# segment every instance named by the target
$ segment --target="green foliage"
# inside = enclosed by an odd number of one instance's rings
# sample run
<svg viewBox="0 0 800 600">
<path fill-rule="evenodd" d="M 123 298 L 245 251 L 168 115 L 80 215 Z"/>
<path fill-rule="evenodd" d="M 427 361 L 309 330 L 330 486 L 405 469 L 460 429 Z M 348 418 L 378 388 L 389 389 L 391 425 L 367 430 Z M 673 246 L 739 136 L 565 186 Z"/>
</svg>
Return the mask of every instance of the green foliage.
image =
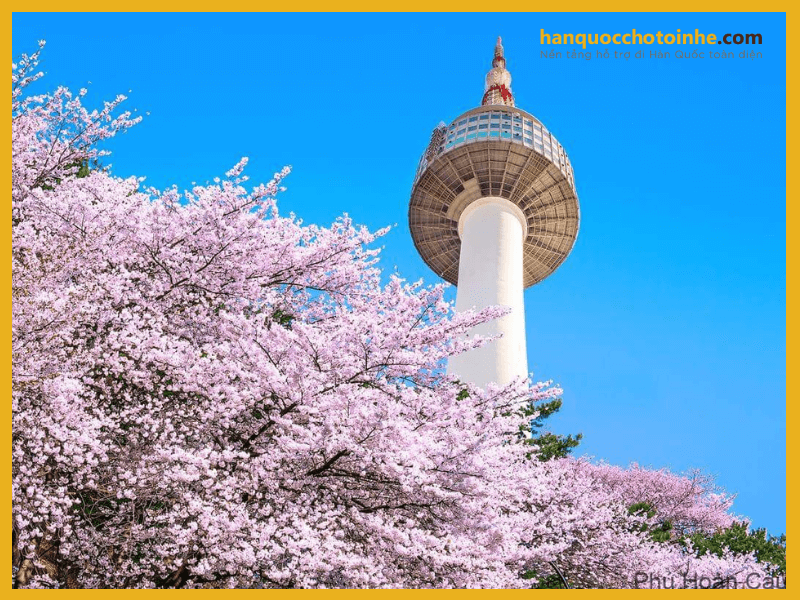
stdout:
<svg viewBox="0 0 800 600">
<path fill-rule="evenodd" d="M 774 576 L 786 574 L 786 535 L 774 536 L 767 536 L 766 530 L 762 528 L 753 530 L 748 532 L 747 524 L 737 522 L 730 527 L 710 535 L 702 533 L 696 533 L 688 537 L 699 557 L 709 552 L 720 557 L 726 549 L 736 554 L 745 554 L 754 552 L 757 561 L 771 565 L 770 574 Z"/>
<path fill-rule="evenodd" d="M 90 174 L 91 170 L 88 161 L 85 160 L 80 162 L 76 176 L 78 178 L 85 178 Z M 94 167 L 98 169 L 99 164 L 95 164 Z"/>
<path fill-rule="evenodd" d="M 581 432 L 575 435 L 569 434 L 565 436 L 552 433 L 548 431 L 543 431 L 545 420 L 560 410 L 562 403 L 562 399 L 555 399 L 549 401 L 533 404 L 523 409 L 523 415 L 531 421 L 528 430 L 532 436 L 525 440 L 525 444 L 538 446 L 536 455 L 539 460 L 546 461 L 555 458 L 563 458 L 570 454 L 573 448 L 578 446 L 582 437 Z M 526 427 L 521 431 L 526 434 Z"/>
<path fill-rule="evenodd" d="M 536 571 L 530 570 L 523 574 L 523 579 L 529 579 L 538 578 L 538 582 L 531 589 L 562 589 L 565 587 L 560 577 L 556 573 L 545 575 L 538 575 Z"/>
<path fill-rule="evenodd" d="M 673 528 L 672 523 L 668 520 L 663 520 L 652 525 L 642 524 L 641 531 L 648 531 L 652 540 L 658 542 L 666 542 L 672 539 L 672 532 Z M 656 514 L 656 510 L 648 502 L 639 502 L 632 505 L 628 508 L 628 514 L 652 519 Z"/>
<path fill-rule="evenodd" d="M 649 519 L 655 516 L 656 512 L 652 505 L 646 502 L 639 502 L 632 505 L 628 508 L 628 514 L 633 515 L 644 516 Z"/>
<path fill-rule="evenodd" d="M 768 536 L 765 528 L 749 531 L 746 523 L 735 522 L 729 527 L 710 534 L 702 532 L 696 532 L 686 537 L 676 539 L 677 543 L 687 547 L 689 541 L 698 557 L 711 553 L 721 557 L 727 549 L 735 554 L 748 554 L 754 552 L 757 562 L 770 564 L 769 572 L 773 576 L 782 576 L 786 574 L 786 535 Z M 673 526 L 667 519 L 651 525 L 642 525 L 642 531 L 648 531 L 653 542 L 668 542 L 673 539 Z M 628 513 L 652 519 L 656 516 L 656 511 L 648 502 L 639 502 L 628 507 Z"/>
<path fill-rule="evenodd" d="M 78 178 L 85 178 L 93 171 L 97 171 L 102 169 L 100 163 L 95 160 L 90 166 L 89 160 L 82 160 L 71 164 L 66 165 L 66 169 L 73 168 L 77 168 L 75 175 Z M 44 182 L 40 184 L 40 188 L 47 190 L 53 190 L 55 185 L 56 185 L 62 181 L 58 178 L 50 179 L 49 182 Z"/>
<path fill-rule="evenodd" d="M 271 316 L 272 320 L 283 327 L 290 329 L 292 328 L 292 324 L 295 318 L 295 316 L 287 313 L 280 309 L 276 309 Z"/>
<path fill-rule="evenodd" d="M 521 414 L 526 420 L 526 424 L 520 427 L 519 437 L 524 439 L 525 444 L 538 447 L 536 451 L 528 454 L 528 458 L 535 456 L 543 462 L 555 458 L 563 458 L 570 454 L 573 448 L 578 446 L 582 437 L 581 433 L 574 435 L 570 434 L 565 436 L 552 433 L 548 431 L 543 431 L 545 420 L 560 410 L 562 403 L 561 399 L 554 400 L 531 404 L 522 409 Z M 462 388 L 455 397 L 459 401 L 470 397 L 466 388 Z"/>
</svg>

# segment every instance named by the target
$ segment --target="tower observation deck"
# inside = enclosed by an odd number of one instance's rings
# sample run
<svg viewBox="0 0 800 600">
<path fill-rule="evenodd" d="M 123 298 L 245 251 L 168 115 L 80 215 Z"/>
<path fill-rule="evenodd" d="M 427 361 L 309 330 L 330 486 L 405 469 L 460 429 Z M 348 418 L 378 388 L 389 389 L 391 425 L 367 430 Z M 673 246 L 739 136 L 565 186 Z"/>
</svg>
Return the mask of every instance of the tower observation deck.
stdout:
<svg viewBox="0 0 800 600">
<path fill-rule="evenodd" d="M 544 280 L 564 262 L 577 238 L 580 214 L 572 166 L 564 149 L 538 118 L 516 107 L 501 41 L 498 37 L 491 69 L 487 75 L 482 105 L 459 116 L 450 125 L 441 124 L 433 131 L 429 145 L 420 160 L 412 188 L 409 212 L 410 234 L 421 257 L 440 277 L 458 286 L 456 307 L 459 311 L 499 304 L 511 307 L 511 314 L 476 328 L 472 333 L 484 335 L 502 334 L 502 338 L 451 360 L 447 370 L 481 386 L 492 381 L 503 384 L 518 376 L 527 376 L 523 289 Z"/>
</svg>

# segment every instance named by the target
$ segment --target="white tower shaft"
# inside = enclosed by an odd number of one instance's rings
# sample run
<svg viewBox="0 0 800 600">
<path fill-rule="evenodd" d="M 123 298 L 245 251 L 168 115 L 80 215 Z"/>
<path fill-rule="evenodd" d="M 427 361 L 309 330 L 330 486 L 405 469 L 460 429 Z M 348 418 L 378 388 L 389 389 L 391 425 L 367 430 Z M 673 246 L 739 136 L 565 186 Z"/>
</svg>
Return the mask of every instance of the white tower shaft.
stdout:
<svg viewBox="0 0 800 600">
<path fill-rule="evenodd" d="M 523 243 L 527 233 L 527 224 L 523 213 L 517 206 L 505 199 L 496 197 L 484 197 L 472 202 L 461 214 L 458 225 L 461 244 L 456 304 L 456 310 L 460 312 L 495 305 L 510 307 L 512 311 L 503 317 L 475 327 L 470 331 L 470 335 L 491 335 L 502 334 L 501 338 L 488 343 L 482 347 L 451 358 L 448 365 L 448 373 L 484 388 L 490 381 L 505 385 L 517 376 L 528 376 L 527 363 L 523 290 Z"/>
</svg>

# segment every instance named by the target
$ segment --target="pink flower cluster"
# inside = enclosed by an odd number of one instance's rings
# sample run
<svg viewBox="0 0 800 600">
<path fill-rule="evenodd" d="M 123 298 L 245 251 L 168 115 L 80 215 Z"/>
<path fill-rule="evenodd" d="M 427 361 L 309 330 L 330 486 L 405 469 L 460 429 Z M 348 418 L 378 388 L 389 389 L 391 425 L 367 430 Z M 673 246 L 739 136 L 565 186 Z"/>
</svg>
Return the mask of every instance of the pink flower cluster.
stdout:
<svg viewBox="0 0 800 600">
<path fill-rule="evenodd" d="M 730 523 L 728 498 L 716 494 L 706 481 L 633 467 L 628 470 L 569 459 L 542 462 L 525 458 L 531 447 L 519 443 L 520 407 L 558 395 L 559 389 L 527 381 L 481 390 L 450 381 L 441 369 L 448 357 L 483 343 L 460 335 L 474 325 L 502 314 L 500 308 L 455 315 L 441 287 L 381 278 L 373 243 L 385 230 L 372 233 L 343 217 L 324 228 L 279 215 L 275 200 L 288 168 L 248 192 L 243 161 L 221 180 L 183 192 L 144 189 L 141 180 L 117 178 L 99 169 L 79 178 L 78 167 L 97 157 L 96 143 L 136 123 L 129 113 L 116 114 L 121 97 L 92 112 L 64 88 L 41 96 L 24 96 L 23 88 L 36 78 L 36 54 L 12 68 L 13 370 L 13 520 L 15 583 L 21 587 L 252 587 L 255 582 L 272 587 L 528 587 L 559 569 L 573 587 L 633 587 L 638 573 L 725 577 L 764 572 L 751 556 L 696 557 L 680 544 L 654 542 L 645 531 L 648 517 L 628 514 L 629 504 L 645 500 L 684 531 L 711 531 Z"/>
</svg>

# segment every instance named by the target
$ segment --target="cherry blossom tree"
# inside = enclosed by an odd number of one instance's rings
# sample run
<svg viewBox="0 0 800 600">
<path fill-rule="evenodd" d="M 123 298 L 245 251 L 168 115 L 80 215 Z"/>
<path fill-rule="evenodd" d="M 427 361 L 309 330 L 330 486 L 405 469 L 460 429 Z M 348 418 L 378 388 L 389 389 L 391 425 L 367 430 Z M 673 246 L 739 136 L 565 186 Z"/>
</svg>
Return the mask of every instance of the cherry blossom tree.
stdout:
<svg viewBox="0 0 800 600">
<path fill-rule="evenodd" d="M 455 315 L 442 287 L 382 278 L 375 241 L 387 231 L 370 232 L 345 216 L 323 228 L 278 213 L 276 198 L 289 169 L 280 170 L 270 182 L 247 189 L 244 159 L 223 177 L 184 192 L 146 188 L 142 179 L 122 179 L 102 170 L 78 174 L 78 167 L 102 156 L 96 145 L 139 121 L 121 108 L 122 95 L 95 112 L 83 108 L 84 91 L 25 96 L 25 88 L 37 78 L 37 53 L 12 66 L 12 466 L 14 578 L 17 587 L 529 587 L 556 575 L 574 587 L 651 587 L 672 576 L 680 588 L 705 579 L 729 582 L 754 573 L 760 581 L 769 574 L 752 554 L 696 554 L 684 537 L 730 525 L 730 500 L 713 490 L 709 481 L 635 468 L 627 470 L 570 458 L 531 460 L 530 406 L 557 398 L 559 388 L 526 380 L 480 389 L 449 379 L 442 368 L 447 358 L 486 342 L 463 337 L 472 326 L 504 314 L 500 307 Z M 674 522 L 674 544 L 652 539 L 658 519 Z"/>
</svg>

